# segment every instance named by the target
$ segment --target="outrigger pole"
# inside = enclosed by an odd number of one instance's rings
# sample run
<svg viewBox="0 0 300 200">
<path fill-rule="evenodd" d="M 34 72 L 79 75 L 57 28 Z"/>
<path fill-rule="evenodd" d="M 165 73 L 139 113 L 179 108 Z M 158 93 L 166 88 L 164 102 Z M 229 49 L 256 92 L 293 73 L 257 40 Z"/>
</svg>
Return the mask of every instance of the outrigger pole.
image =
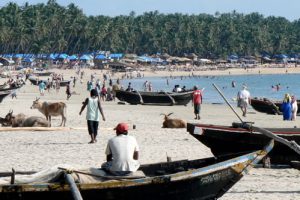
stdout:
<svg viewBox="0 0 300 200">
<path fill-rule="evenodd" d="M 244 125 L 242 126 L 249 129 L 251 128 L 256 131 L 259 132 L 268 137 L 274 139 L 274 140 L 283 144 L 294 150 L 296 153 L 300 155 L 300 146 L 294 141 L 290 141 L 276 135 L 270 131 L 263 128 L 257 127 L 254 126 L 249 124 L 249 121 L 248 123 L 243 121 L 242 119 L 231 105 L 223 94 L 215 84 L 214 83 L 212 84 L 222 97 L 227 104 L 232 110 L 242 123 Z"/>
</svg>

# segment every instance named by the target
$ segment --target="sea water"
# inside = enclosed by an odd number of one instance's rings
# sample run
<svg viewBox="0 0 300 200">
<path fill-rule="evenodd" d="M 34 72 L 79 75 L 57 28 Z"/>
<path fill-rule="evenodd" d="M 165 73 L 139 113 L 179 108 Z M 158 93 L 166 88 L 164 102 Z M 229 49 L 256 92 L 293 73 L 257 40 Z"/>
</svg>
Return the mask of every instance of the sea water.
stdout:
<svg viewBox="0 0 300 200">
<path fill-rule="evenodd" d="M 212 85 L 213 83 L 217 85 L 222 92 L 229 101 L 233 102 L 236 98 L 238 91 L 242 89 L 242 85 L 246 85 L 252 97 L 263 97 L 271 99 L 282 100 L 286 92 L 299 98 L 300 98 L 300 74 L 285 74 L 267 75 L 259 74 L 255 75 L 233 75 L 211 76 L 179 77 L 151 77 L 143 78 L 125 79 L 120 81 L 125 90 L 130 81 L 132 86 L 134 90 L 144 91 L 143 85 L 145 81 L 150 81 L 153 87 L 153 91 L 172 91 L 175 85 L 180 85 L 180 87 L 186 86 L 187 89 L 192 89 L 196 85 L 203 90 L 203 99 L 204 103 L 224 103 L 224 101 Z M 232 87 L 232 80 L 236 83 L 235 87 Z M 276 89 L 276 85 L 279 85 L 279 90 Z"/>
</svg>

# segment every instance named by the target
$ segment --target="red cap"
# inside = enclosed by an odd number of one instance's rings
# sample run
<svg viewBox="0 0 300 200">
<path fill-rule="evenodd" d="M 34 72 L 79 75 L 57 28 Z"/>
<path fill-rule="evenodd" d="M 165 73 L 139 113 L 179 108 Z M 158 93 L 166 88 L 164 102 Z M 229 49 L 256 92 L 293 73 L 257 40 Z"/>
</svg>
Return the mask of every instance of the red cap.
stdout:
<svg viewBox="0 0 300 200">
<path fill-rule="evenodd" d="M 120 123 L 113 129 L 116 130 L 121 133 L 124 133 L 122 132 L 128 131 L 129 127 L 128 129 L 128 124 L 124 123 Z"/>
</svg>

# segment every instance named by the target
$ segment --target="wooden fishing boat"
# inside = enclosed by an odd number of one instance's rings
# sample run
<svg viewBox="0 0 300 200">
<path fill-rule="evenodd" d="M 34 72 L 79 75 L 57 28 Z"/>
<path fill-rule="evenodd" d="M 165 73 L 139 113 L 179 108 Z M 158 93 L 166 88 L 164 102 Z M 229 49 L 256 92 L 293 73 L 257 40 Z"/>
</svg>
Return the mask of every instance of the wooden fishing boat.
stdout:
<svg viewBox="0 0 300 200">
<path fill-rule="evenodd" d="M 277 114 L 281 115 L 282 113 L 281 107 L 282 105 L 282 101 L 273 101 L 266 98 L 254 98 L 252 99 L 251 100 L 251 105 L 256 111 L 269 114 Z M 300 106 L 300 102 L 298 99 L 297 102 L 299 108 Z M 300 109 L 298 109 L 297 114 L 298 116 L 300 113 Z"/>
<path fill-rule="evenodd" d="M 0 92 L 11 91 L 21 88 L 23 85 L 19 85 L 14 87 L 4 88 L 0 89 Z"/>
<path fill-rule="evenodd" d="M 6 84 L 2 84 L 1 86 L 0 84 L 0 89 L 2 89 L 6 87 L 8 85 Z"/>
<path fill-rule="evenodd" d="M 243 128 L 243 125 L 240 123 L 235 123 L 231 126 L 225 126 L 202 124 L 194 124 L 188 123 L 187 128 L 188 132 L 198 140 L 211 149 L 212 153 L 216 156 L 222 156 L 231 154 L 238 155 L 260 149 L 269 139 L 269 138 L 262 134 L 251 129 Z M 287 146 L 282 144 L 278 142 L 275 142 L 275 147 L 269 155 L 272 164 L 290 164 L 291 161 L 300 161 L 300 155 L 298 154 Z M 300 145 L 300 128 L 265 128 L 268 130 L 274 133 L 274 134 L 290 141 L 294 141 Z"/>
<path fill-rule="evenodd" d="M 38 76 L 51 76 L 49 75 L 53 74 L 53 72 L 37 72 L 33 73 L 33 75 Z"/>
<path fill-rule="evenodd" d="M 10 91 L 6 91 L 4 92 L 0 92 L 0 104 L 2 102 L 4 98 L 11 94 L 11 92 Z"/>
<path fill-rule="evenodd" d="M 42 81 L 47 84 L 48 80 L 40 80 L 37 78 L 33 77 L 29 77 L 28 79 L 33 85 L 37 85 L 41 82 L 39 81 Z M 65 81 L 60 81 L 60 86 L 62 87 L 67 86 L 70 82 L 70 80 L 63 80 Z"/>
<path fill-rule="evenodd" d="M 2 102 L 4 98 L 11 94 L 16 90 L 22 87 L 24 85 L 19 85 L 14 87 L 4 88 L 0 89 L 0 103 Z"/>
<path fill-rule="evenodd" d="M 94 200 L 119 200 L 136 199 L 151 200 L 155 199 L 158 200 L 173 199 L 198 200 L 215 199 L 220 197 L 230 189 L 234 184 L 240 180 L 243 176 L 253 165 L 258 163 L 273 147 L 274 143 L 273 140 L 262 150 L 236 157 L 209 158 L 194 160 L 185 160 L 145 165 L 142 165 L 139 170 L 144 175 L 139 177 L 113 176 L 101 177 L 104 181 L 89 183 L 77 183 L 77 187 L 83 199 Z M 45 200 L 62 199 L 66 200 L 73 199 L 70 191 L 74 189 L 68 185 L 68 178 L 64 178 L 63 173 L 51 183 L 46 183 L 8 184 L 0 185 L 0 199 L 3 200 L 41 199 Z M 11 176 L 11 173 L 1 173 L 0 177 L 7 176 L 9 182 L 10 176 L 13 183 L 16 181 L 15 176 Z M 90 176 L 96 176 L 92 174 L 87 174 Z M 74 173 L 79 171 L 73 171 Z M 65 174 L 65 177 L 69 176 Z"/>
<path fill-rule="evenodd" d="M 130 104 L 137 105 L 135 104 L 150 105 L 161 105 L 165 106 L 178 105 L 187 105 L 191 100 L 193 91 L 183 92 L 178 93 L 174 92 L 162 92 L 164 91 L 158 92 L 153 92 L 133 91 L 131 92 L 127 91 L 119 90 L 117 91 L 116 92 L 116 96 L 120 101 L 124 101 Z"/>
</svg>

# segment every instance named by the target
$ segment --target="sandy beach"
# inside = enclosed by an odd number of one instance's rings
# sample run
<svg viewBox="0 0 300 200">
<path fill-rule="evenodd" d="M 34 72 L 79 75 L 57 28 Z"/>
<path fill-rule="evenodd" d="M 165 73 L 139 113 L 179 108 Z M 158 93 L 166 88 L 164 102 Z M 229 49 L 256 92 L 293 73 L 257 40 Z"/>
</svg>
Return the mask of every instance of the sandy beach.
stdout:
<svg viewBox="0 0 300 200">
<path fill-rule="evenodd" d="M 161 129 L 163 118 L 160 114 L 173 112 L 172 117 L 184 119 L 189 122 L 198 122 L 194 118 L 192 105 L 171 107 L 131 105 L 120 105 L 115 102 L 103 102 L 102 104 L 106 118 L 105 122 L 101 121 L 98 142 L 94 144 L 88 144 L 90 138 L 86 127 L 85 112 L 80 117 L 79 113 L 82 103 L 89 94 L 86 88 L 86 82 L 92 73 L 96 72 L 96 77 L 102 78 L 100 71 L 86 70 L 85 78 L 82 84 L 77 80 L 75 89 L 78 95 L 73 95 L 67 102 L 64 86 L 58 94 L 53 90 L 41 97 L 41 100 L 53 102 L 60 101 L 67 103 L 67 127 L 77 128 L 76 130 L 60 131 L 26 131 L 0 132 L 0 156 L 1 160 L 0 171 L 10 171 L 12 167 L 17 171 L 36 171 L 59 164 L 68 164 L 85 167 L 94 166 L 100 166 L 105 160 L 105 149 L 107 140 L 115 135 L 113 128 L 120 122 L 127 122 L 131 127 L 129 134 L 136 136 L 140 149 L 140 164 L 152 163 L 166 161 L 167 154 L 173 160 L 202 158 L 212 156 L 210 150 L 187 133 L 185 129 Z M 293 200 L 300 199 L 300 171 L 293 169 L 254 169 L 220 199 L 227 200 L 247 200 L 260 199 L 269 200 L 278 199 Z M 1 110 L 0 114 L 3 118 L 11 108 L 16 113 L 23 113 L 27 115 L 43 116 L 38 110 L 30 109 L 34 99 L 39 96 L 38 87 L 33 85 L 28 81 L 25 86 L 20 89 L 17 99 L 6 98 L 0 105 Z M 201 114 L 201 123 L 228 125 L 238 120 L 228 106 L 224 105 L 203 104 Z M 290 127 L 299 126 L 299 121 L 283 121 L 282 116 L 261 114 L 250 108 L 246 121 L 254 121 L 256 126 L 267 127 Z M 196 75 L 220 75 L 254 73 L 286 73 L 286 68 L 276 70 L 260 68 L 246 70 L 242 69 L 235 69 L 223 71 L 199 71 L 193 73 Z M 188 75 L 192 72 L 167 72 L 159 73 L 145 72 L 145 76 Z M 65 80 L 75 75 L 75 70 L 62 70 L 58 72 L 64 74 Z M 58 126 L 61 121 L 61 117 L 53 117 L 52 126 Z M 300 73 L 300 68 L 288 68 L 288 73 Z M 136 125 L 136 129 L 132 129 L 133 125 Z"/>
</svg>

